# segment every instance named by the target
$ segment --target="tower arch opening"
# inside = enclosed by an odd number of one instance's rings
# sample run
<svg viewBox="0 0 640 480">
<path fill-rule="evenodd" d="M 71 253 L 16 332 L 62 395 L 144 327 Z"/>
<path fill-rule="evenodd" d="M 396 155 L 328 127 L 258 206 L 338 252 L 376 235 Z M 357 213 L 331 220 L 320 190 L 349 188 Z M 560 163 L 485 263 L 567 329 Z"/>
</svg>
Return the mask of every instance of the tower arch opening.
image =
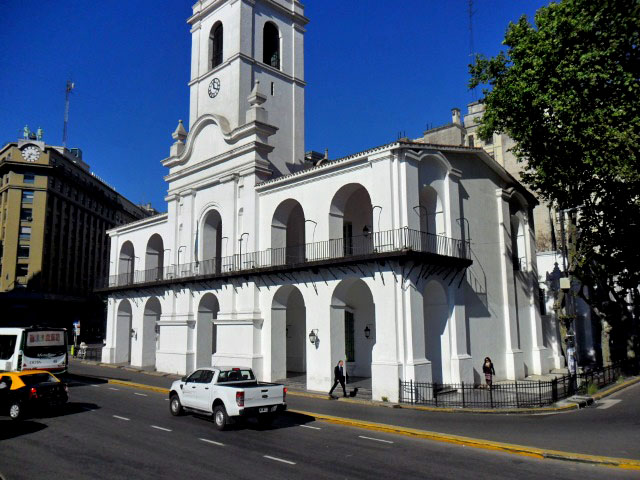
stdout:
<svg viewBox="0 0 640 480">
<path fill-rule="evenodd" d="M 210 70 L 223 63 L 223 23 L 219 21 L 212 26 L 209 36 L 209 70 Z"/>
<path fill-rule="evenodd" d="M 280 34 L 277 26 L 272 22 L 266 22 L 263 29 L 263 63 L 268 65 L 277 69 L 281 69 L 280 40 Z"/>
</svg>

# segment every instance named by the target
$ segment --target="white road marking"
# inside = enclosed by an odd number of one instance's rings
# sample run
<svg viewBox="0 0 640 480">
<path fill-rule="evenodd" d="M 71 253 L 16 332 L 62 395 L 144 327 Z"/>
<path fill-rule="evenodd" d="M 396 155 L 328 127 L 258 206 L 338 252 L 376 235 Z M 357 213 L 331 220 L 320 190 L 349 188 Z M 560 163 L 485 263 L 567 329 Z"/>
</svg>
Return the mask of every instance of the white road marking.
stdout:
<svg viewBox="0 0 640 480">
<path fill-rule="evenodd" d="M 116 415 L 113 415 L 113 417 L 121 420 L 128 421 L 131 419 L 124 417 Z"/>
<path fill-rule="evenodd" d="M 380 439 L 364 436 L 359 436 L 359 438 L 375 441 L 392 444 L 395 442 L 387 440 Z"/>
<path fill-rule="evenodd" d="M 152 428 L 163 431 L 170 432 L 173 430 L 169 429 L 163 427 L 152 425 L 151 424 L 151 428 Z"/>
<path fill-rule="evenodd" d="M 171 400 L 168 398 L 163 399 L 166 401 L 167 401 Z"/>
<path fill-rule="evenodd" d="M 201 441 L 212 444 L 219 446 L 224 446 L 224 444 L 222 443 L 207 439 L 201 438 L 200 439 Z"/>
<path fill-rule="evenodd" d="M 145 397 L 149 395 L 141 393 L 134 392 L 134 395 L 143 396 Z"/>
<path fill-rule="evenodd" d="M 90 386 L 95 387 L 100 387 L 100 385 L 94 384 L 90 384 Z"/>
<path fill-rule="evenodd" d="M 317 430 L 319 430 L 322 428 L 318 427 L 311 426 L 305 425 L 297 425 L 304 428 L 305 428 Z"/>
<path fill-rule="evenodd" d="M 616 399 L 606 399 L 604 400 L 599 400 L 598 403 L 597 409 L 607 409 L 615 405 L 621 401 L 622 400 Z"/>
<path fill-rule="evenodd" d="M 118 388 L 110 387 L 109 388 L 110 390 L 119 391 L 119 390 Z"/>
<path fill-rule="evenodd" d="M 296 463 L 294 462 L 267 455 L 264 455 L 264 458 L 284 463 L 291 465 L 296 465 Z"/>
<path fill-rule="evenodd" d="M 95 410 L 93 408 L 83 407 L 82 408 L 83 410 L 87 412 L 91 412 Z"/>
</svg>

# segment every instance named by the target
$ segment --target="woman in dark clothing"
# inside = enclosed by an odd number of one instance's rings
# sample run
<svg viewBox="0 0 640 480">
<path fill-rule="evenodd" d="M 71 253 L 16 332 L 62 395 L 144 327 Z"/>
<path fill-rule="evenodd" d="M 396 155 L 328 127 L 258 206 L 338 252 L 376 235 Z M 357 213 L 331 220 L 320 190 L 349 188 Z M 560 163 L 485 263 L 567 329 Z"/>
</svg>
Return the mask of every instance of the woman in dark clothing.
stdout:
<svg viewBox="0 0 640 480">
<path fill-rule="evenodd" d="M 495 370 L 492 362 L 490 358 L 486 357 L 484 361 L 482 369 L 485 376 L 485 380 L 488 387 L 489 388 L 491 388 L 492 384 L 492 378 L 494 374 L 495 376 Z"/>
</svg>

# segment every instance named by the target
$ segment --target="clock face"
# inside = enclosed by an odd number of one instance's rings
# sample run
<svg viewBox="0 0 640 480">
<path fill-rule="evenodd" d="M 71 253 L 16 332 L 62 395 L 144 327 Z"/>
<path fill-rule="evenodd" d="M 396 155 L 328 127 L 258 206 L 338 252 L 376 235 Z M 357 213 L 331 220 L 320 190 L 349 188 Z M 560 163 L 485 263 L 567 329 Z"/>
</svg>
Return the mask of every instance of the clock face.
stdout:
<svg viewBox="0 0 640 480">
<path fill-rule="evenodd" d="M 39 159 L 40 155 L 40 149 L 34 145 L 30 145 L 26 147 L 21 152 L 24 159 L 29 162 L 35 162 Z"/>
<path fill-rule="evenodd" d="M 219 92 L 220 88 L 220 81 L 218 78 L 214 78 L 210 83 L 208 89 L 208 95 L 212 98 L 216 97 Z"/>
</svg>

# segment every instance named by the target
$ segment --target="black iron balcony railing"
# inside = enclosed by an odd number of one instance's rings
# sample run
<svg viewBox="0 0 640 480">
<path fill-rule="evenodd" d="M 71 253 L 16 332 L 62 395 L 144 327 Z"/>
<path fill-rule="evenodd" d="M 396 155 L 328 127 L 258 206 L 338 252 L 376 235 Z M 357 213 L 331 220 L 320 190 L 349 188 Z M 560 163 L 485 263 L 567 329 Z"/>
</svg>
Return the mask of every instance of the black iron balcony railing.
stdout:
<svg viewBox="0 0 640 480">
<path fill-rule="evenodd" d="M 212 259 L 147 270 L 134 271 L 110 276 L 95 287 L 99 289 L 120 287 L 138 284 L 145 284 L 184 278 L 224 276 L 234 273 L 265 269 L 272 271 L 281 267 L 290 268 L 307 264 L 339 259 L 357 259 L 361 257 L 382 257 L 391 253 L 405 251 L 418 252 L 470 261 L 470 247 L 469 242 L 405 228 L 402 228 L 353 237 L 334 239 L 294 246 L 275 248 L 254 252 L 250 252 Z"/>
</svg>

